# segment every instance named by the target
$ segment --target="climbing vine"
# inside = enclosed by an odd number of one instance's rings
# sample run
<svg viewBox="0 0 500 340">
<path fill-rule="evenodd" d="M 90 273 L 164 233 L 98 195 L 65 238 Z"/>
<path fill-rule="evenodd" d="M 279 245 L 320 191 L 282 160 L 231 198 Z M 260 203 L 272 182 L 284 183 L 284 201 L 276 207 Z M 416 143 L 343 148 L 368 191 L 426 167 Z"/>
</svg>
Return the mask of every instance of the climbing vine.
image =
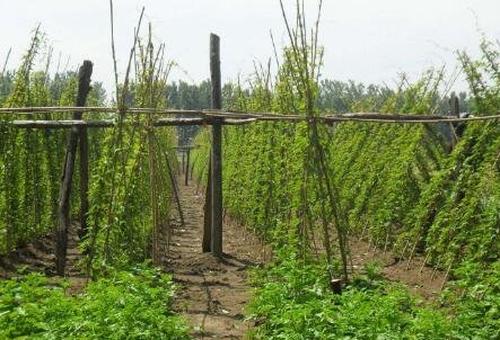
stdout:
<svg viewBox="0 0 500 340">
<path fill-rule="evenodd" d="M 158 264 L 160 251 L 168 245 L 172 176 L 168 169 L 175 168 L 175 158 L 171 152 L 175 137 L 173 128 L 154 128 L 156 116 L 149 114 L 126 115 L 122 112 L 115 114 L 97 113 L 86 113 L 84 118 L 100 119 L 115 119 L 117 123 L 112 129 L 88 129 L 90 182 L 89 195 L 90 210 L 88 216 L 89 229 L 84 238 L 82 247 L 87 257 L 87 269 L 99 268 L 103 264 L 124 264 L 151 258 Z M 1 138 L 0 181 L 1 188 L 0 207 L 0 253 L 6 253 L 36 238 L 52 232 L 58 224 L 57 216 L 63 164 L 67 142 L 68 130 L 56 129 L 17 129 L 7 123 L 13 120 L 38 118 L 28 115 L 2 114 L 0 129 Z M 3 107 L 50 106 L 74 106 L 78 85 L 77 75 L 73 72 L 51 76 L 43 71 L 36 71 L 38 57 L 44 48 L 44 35 L 38 28 L 34 34 L 27 53 L 13 77 L 10 92 L 3 103 Z M 163 44 L 155 49 L 150 34 L 144 43 L 140 39 L 135 52 L 135 76 L 126 86 L 120 86 L 119 98 L 124 100 L 122 105 L 153 108 L 166 108 L 165 92 L 168 74 L 173 64 L 165 59 L 165 50 Z M 71 200 L 72 228 L 79 229 L 77 219 L 80 203 L 78 166 L 75 167 Z M 102 106 L 105 98 L 99 83 L 94 83 L 86 103 L 93 106 Z M 72 113 L 50 113 L 42 113 L 40 118 L 48 120 L 61 119 L 71 119 Z"/>
<path fill-rule="evenodd" d="M 449 285 L 471 276 L 471 270 L 489 283 L 482 292 L 498 291 L 498 284 L 491 280 L 497 268 L 499 248 L 499 149 L 500 127 L 495 120 L 485 123 L 467 123 L 455 126 L 448 124 L 410 124 L 342 123 L 318 128 L 318 143 L 324 147 L 326 170 L 334 197 L 331 202 L 320 184 L 321 174 L 311 175 L 308 169 L 317 167 L 318 158 L 311 150 L 310 126 L 306 123 L 261 123 L 240 127 L 226 127 L 224 138 L 224 204 L 228 213 L 235 219 L 259 232 L 278 249 L 292 245 L 301 257 L 326 258 L 334 275 L 341 275 L 342 256 L 329 259 L 328 248 L 330 240 L 338 246 L 333 253 L 341 255 L 339 236 L 335 234 L 336 226 L 341 222 L 350 236 L 367 240 L 371 245 L 394 252 L 396 256 L 410 261 L 417 255 L 424 257 L 426 264 L 444 271 L 448 279 L 456 279 Z M 292 47 L 284 50 L 278 73 L 273 79 L 267 72 L 257 71 L 249 89 L 234 84 L 227 96 L 226 109 L 247 112 L 308 113 L 307 84 L 296 79 L 299 72 Z M 365 97 L 353 104 L 349 111 L 373 110 L 376 102 L 378 110 L 386 113 L 429 114 L 439 110 L 444 82 L 443 70 L 428 70 L 418 81 L 411 83 L 404 76 L 399 88 L 376 98 Z M 495 113 L 498 109 L 500 94 L 498 67 L 498 54 L 493 44 L 482 42 L 482 60 L 473 61 L 465 53 L 458 53 L 473 96 L 471 107 L 475 115 Z M 203 145 L 197 150 L 195 170 L 205 181 L 210 138 L 209 129 L 199 134 L 196 144 Z M 307 45 L 297 49 L 307 55 L 312 53 Z M 450 131 L 457 134 L 450 143 Z M 335 204 L 338 211 L 336 220 L 334 212 Z"/>
</svg>

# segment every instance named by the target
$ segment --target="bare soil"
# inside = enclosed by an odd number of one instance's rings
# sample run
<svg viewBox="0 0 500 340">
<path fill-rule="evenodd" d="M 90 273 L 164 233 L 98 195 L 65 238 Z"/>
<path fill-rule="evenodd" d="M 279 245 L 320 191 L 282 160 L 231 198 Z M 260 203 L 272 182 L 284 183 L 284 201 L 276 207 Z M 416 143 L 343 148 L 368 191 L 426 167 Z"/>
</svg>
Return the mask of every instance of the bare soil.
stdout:
<svg viewBox="0 0 500 340">
<path fill-rule="evenodd" d="M 355 271 L 360 270 L 366 264 L 370 262 L 376 262 L 382 266 L 382 274 L 388 280 L 405 284 L 412 293 L 428 301 L 434 301 L 439 295 L 446 278 L 445 272 L 424 265 L 424 259 L 419 256 L 415 256 L 410 263 L 407 259 L 399 258 L 389 251 L 384 252 L 383 250 L 370 246 L 368 242 L 360 240 L 351 240 L 350 244 L 353 264 Z"/>
<path fill-rule="evenodd" d="M 19 275 L 19 270 L 23 273 L 37 272 L 42 273 L 48 276 L 53 276 L 56 274 L 55 261 L 55 235 L 52 233 L 20 247 L 5 256 L 0 256 L 0 278 L 10 278 Z M 78 224 L 72 224 L 68 232 L 68 244 L 66 270 L 66 276 L 77 279 L 85 277 L 83 273 L 78 264 L 82 257 L 82 255 L 78 246 L 80 240 L 77 232 Z"/>
<path fill-rule="evenodd" d="M 199 339 L 241 339 L 252 325 L 244 320 L 244 308 L 251 296 L 251 287 L 247 281 L 249 269 L 263 264 L 270 252 L 257 237 L 243 227 L 226 218 L 224 222 L 223 238 L 224 242 L 224 255 L 222 259 L 218 259 L 210 254 L 202 253 L 201 245 L 203 232 L 204 215 L 203 211 L 204 199 L 193 182 L 188 187 L 179 181 L 180 197 L 186 225 L 181 227 L 179 220 L 173 225 L 172 236 L 168 256 L 165 260 L 166 269 L 173 274 L 175 282 L 180 286 L 174 305 L 174 310 L 185 316 L 193 328 L 192 336 Z"/>
<path fill-rule="evenodd" d="M 42 273 L 46 275 L 50 278 L 50 282 L 55 284 L 61 282 L 62 278 L 56 276 L 55 255 L 55 237 L 53 233 L 32 242 L 18 248 L 5 256 L 0 256 L 0 279 L 7 279 L 21 276 L 30 273 Z M 79 265 L 82 255 L 78 245 L 80 240 L 77 232 L 79 224 L 71 224 L 68 234 L 68 242 L 67 257 L 65 279 L 70 283 L 66 294 L 73 295 L 80 293 L 87 286 L 88 279 Z"/>
</svg>

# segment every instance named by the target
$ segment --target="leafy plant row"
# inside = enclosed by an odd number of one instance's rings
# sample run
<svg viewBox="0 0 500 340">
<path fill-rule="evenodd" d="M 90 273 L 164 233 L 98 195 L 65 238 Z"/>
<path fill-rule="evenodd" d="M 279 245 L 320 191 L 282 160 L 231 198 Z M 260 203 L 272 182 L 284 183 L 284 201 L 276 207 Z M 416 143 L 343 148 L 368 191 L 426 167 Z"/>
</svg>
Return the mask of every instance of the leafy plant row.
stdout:
<svg viewBox="0 0 500 340">
<path fill-rule="evenodd" d="M 274 263 L 266 268 L 257 270 L 252 276 L 252 281 L 256 287 L 255 295 L 248 308 L 249 317 L 258 321 L 259 326 L 250 332 L 248 338 L 253 339 L 379 339 L 493 339 L 499 337 L 498 322 L 495 308 L 485 308 L 486 303 L 480 304 L 474 299 L 467 299 L 454 307 L 439 308 L 423 303 L 409 293 L 406 287 L 400 284 L 385 281 L 380 273 L 380 267 L 374 263 L 368 263 L 363 269 L 363 273 L 357 276 L 343 289 L 342 294 L 334 294 L 328 284 L 327 270 L 323 264 L 306 261 L 297 257 L 294 249 L 285 247 L 279 250 Z M 486 299 L 488 304 L 496 303 L 492 295 Z"/>
<path fill-rule="evenodd" d="M 37 236 L 42 235 L 53 229 L 56 224 L 56 218 L 62 165 L 66 143 L 65 134 L 62 130 L 45 129 L 41 130 L 17 129 L 5 124 L 14 119 L 22 119 L 22 117 L 11 115 L 2 115 L 0 147 L 1 152 L 0 167 L 0 253 L 5 253 Z M 43 34 L 37 29 L 32 39 L 30 47 L 16 72 L 2 77 L 2 84 L 10 84 L 9 91 L 2 98 L 0 104 L 5 107 L 40 106 L 73 106 L 77 88 L 76 75 L 72 72 L 57 75 L 52 78 L 44 71 L 33 71 L 39 54 L 43 40 Z M 88 100 L 90 105 L 102 104 L 104 95 L 99 83 L 95 83 Z M 90 157 L 94 161 L 98 153 L 95 142 L 96 134 L 91 133 L 89 137 L 91 142 Z M 70 114 L 48 113 L 43 115 L 43 119 L 68 119 Z M 78 195 L 74 195 L 72 204 L 77 204 Z"/>
<path fill-rule="evenodd" d="M 160 249 L 168 243 L 169 218 L 173 179 L 171 169 L 177 165 L 171 151 L 175 141 L 175 131 L 169 128 L 155 129 L 152 124 L 155 118 L 151 115 L 97 114 L 91 118 L 115 119 L 115 127 L 108 129 L 89 129 L 89 163 L 90 174 L 88 228 L 83 244 L 89 270 L 104 263 L 130 263 L 152 257 L 158 263 Z M 5 123 L 0 128 L 1 138 L 0 183 L 1 187 L 0 210 L 0 253 L 5 253 L 38 237 L 50 233 L 58 225 L 57 214 L 60 185 L 67 139 L 67 131 L 54 129 L 16 129 Z M 45 72 L 34 71 L 37 57 L 42 48 L 43 36 L 37 29 L 21 65 L 14 74 L 10 83 L 6 81 L 10 90 L 1 104 L 5 107 L 46 106 L 74 106 L 78 80 L 74 73 L 59 74 L 52 78 Z M 138 41 L 135 53 L 135 79 L 127 79 L 119 86 L 117 105 L 121 107 L 131 106 L 159 108 L 167 106 L 165 94 L 168 74 L 172 65 L 164 59 L 164 46 L 155 49 L 150 38 Z M 105 95 L 99 83 L 94 83 L 86 104 L 93 106 L 105 105 Z M 71 199 L 72 215 L 77 217 L 79 204 L 78 166 L 76 166 Z M 43 119 L 71 119 L 71 113 L 47 113 Z M 3 123 L 26 118 L 18 115 L 2 115 Z M 74 228 L 79 228 L 75 221 Z"/>
<path fill-rule="evenodd" d="M 240 127 L 225 127 L 223 153 L 224 205 L 228 214 L 242 224 L 254 229 L 273 244 L 277 259 L 267 268 L 258 271 L 254 282 L 257 288 L 249 312 L 259 325 L 250 336 L 263 339 L 390 338 L 494 338 L 498 336 L 499 277 L 500 175 L 500 126 L 496 120 L 462 126 L 401 124 L 339 123 L 332 126 L 319 126 L 319 136 L 338 214 L 318 183 L 322 181 L 318 159 L 312 152 L 311 126 L 307 123 L 261 123 Z M 401 287 L 350 273 L 354 278 L 341 295 L 332 294 L 328 282 L 343 274 L 342 251 L 335 232 L 339 222 L 345 224 L 350 238 L 363 238 L 381 249 L 392 250 L 396 257 L 410 259 L 417 255 L 425 257 L 425 262 L 443 270 L 451 280 L 443 294 L 439 310 L 422 307 Z M 297 67 L 312 69 L 311 59 L 298 63 L 291 48 L 286 49 L 273 85 L 270 75 L 257 73 L 250 90 L 233 85 L 226 108 L 236 111 L 309 114 L 307 91 Z M 375 92 L 352 102 L 346 111 L 373 111 L 424 114 L 435 112 L 442 103 L 440 92 L 443 82 L 442 71 L 429 71 L 418 81 L 411 84 L 404 78 L 400 88 L 389 92 Z M 464 54 L 459 55 L 473 95 L 470 107 L 475 116 L 498 111 L 500 95 L 498 55 L 490 44 L 482 43 L 483 59 L 473 62 Z M 197 137 L 196 144 L 202 145 L 195 153 L 195 171 L 201 183 L 206 183 L 208 158 L 210 153 L 210 131 L 206 128 Z M 316 96 L 322 91 L 315 79 L 309 79 Z M 311 56 L 311 48 L 304 46 L 299 51 Z M 322 108 L 316 107 L 311 113 L 321 115 Z"/>
<path fill-rule="evenodd" d="M 446 271 L 451 278 L 460 279 L 478 277 L 485 285 L 470 280 L 468 293 L 480 288 L 483 295 L 498 292 L 497 265 L 500 251 L 498 238 L 500 221 L 499 158 L 500 126 L 496 120 L 458 127 L 447 124 L 401 124 L 341 123 L 331 126 L 319 126 L 319 136 L 334 197 L 333 205 L 319 184 L 322 180 L 319 161 L 310 150 L 314 142 L 310 135 L 311 124 L 262 123 L 241 127 L 227 127 L 224 136 L 224 204 L 229 214 L 262 234 L 278 247 L 293 245 L 299 254 L 328 254 L 328 247 L 336 243 L 335 254 L 342 255 L 336 232 L 337 224 L 345 224 L 351 237 L 363 237 L 382 249 L 391 249 L 400 257 L 411 259 L 417 254 L 425 257 L 426 262 Z M 297 61 L 293 46 L 285 49 L 278 73 L 272 84 L 270 75 L 257 72 L 250 91 L 234 85 L 227 108 L 237 111 L 257 112 L 262 111 L 308 114 L 311 92 L 316 106 L 321 87 L 314 77 L 304 81 L 304 74 L 313 75 L 316 65 L 312 59 L 315 49 L 305 45 L 297 50 L 307 56 Z M 443 71 L 429 71 L 418 81 L 410 84 L 405 77 L 397 90 L 365 96 L 352 104 L 348 111 L 377 109 L 389 113 L 427 114 L 435 112 L 442 103 L 440 90 L 443 86 Z M 498 52 L 493 45 L 485 42 L 481 45 L 484 57 L 474 62 L 465 54 L 459 54 L 473 97 L 469 106 L 475 115 L 495 113 L 500 106 L 500 93 Z M 209 130 L 199 134 L 197 143 L 205 146 L 197 151 L 195 170 L 204 181 L 210 142 Z M 342 258 L 337 255 L 333 261 L 328 260 L 333 274 L 338 276 Z M 317 106 L 311 112 L 320 116 L 321 111 Z M 449 133 L 459 134 L 450 140 Z M 335 204 L 339 212 L 335 218 Z"/>
</svg>

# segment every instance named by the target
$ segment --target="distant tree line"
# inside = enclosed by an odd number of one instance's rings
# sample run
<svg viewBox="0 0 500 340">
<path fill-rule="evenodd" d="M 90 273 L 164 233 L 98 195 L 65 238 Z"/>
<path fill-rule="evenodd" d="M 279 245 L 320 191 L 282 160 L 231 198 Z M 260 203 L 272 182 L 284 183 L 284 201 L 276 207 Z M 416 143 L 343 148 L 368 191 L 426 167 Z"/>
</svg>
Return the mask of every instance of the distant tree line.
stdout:
<svg viewBox="0 0 500 340">
<path fill-rule="evenodd" d="M 173 82 L 168 85 L 166 89 L 167 104 L 170 108 L 190 110 L 201 110 L 210 108 L 211 88 L 210 81 L 206 80 L 198 84 L 189 84 L 183 81 Z M 198 130 L 198 126 L 182 126 L 177 128 L 178 138 L 178 143 L 181 145 L 189 145 L 196 134 Z"/>
<path fill-rule="evenodd" d="M 70 82 L 77 76 L 75 72 L 71 71 L 61 73 L 57 73 L 51 76 L 42 71 L 37 71 L 30 75 L 30 81 L 41 81 L 46 84 L 48 91 L 48 105 L 56 105 L 60 102 L 64 92 Z M 8 71 L 1 75 L 0 76 L 0 106 L 2 106 L 12 91 L 15 77 L 15 71 Z M 106 101 L 106 92 L 101 82 L 92 82 L 92 102 L 88 105 L 103 105 Z"/>
</svg>

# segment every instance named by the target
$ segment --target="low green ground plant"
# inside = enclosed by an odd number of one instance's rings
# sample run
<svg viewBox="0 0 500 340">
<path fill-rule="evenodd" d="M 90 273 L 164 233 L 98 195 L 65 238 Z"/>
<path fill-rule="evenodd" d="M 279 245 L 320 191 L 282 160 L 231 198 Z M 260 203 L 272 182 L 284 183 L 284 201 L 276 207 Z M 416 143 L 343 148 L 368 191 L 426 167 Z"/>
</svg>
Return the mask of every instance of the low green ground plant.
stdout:
<svg viewBox="0 0 500 340">
<path fill-rule="evenodd" d="M 81 292 L 70 294 L 69 281 L 56 281 L 39 274 L 31 274 L 17 278 L 0 281 L 0 338 L 5 339 L 123 339 L 188 339 L 188 328 L 185 322 L 171 311 L 171 305 L 175 290 L 170 276 L 148 266 L 144 265 L 122 270 L 108 270 L 107 274 L 95 281 L 90 282 Z"/>
<path fill-rule="evenodd" d="M 377 272 L 377 266 L 373 264 L 367 266 L 362 274 L 355 276 L 350 284 L 345 285 L 341 294 L 333 293 L 329 284 L 328 271 L 324 264 L 315 260 L 305 260 L 297 255 L 292 248 L 280 250 L 274 263 L 263 269 L 259 269 L 254 272 L 252 278 L 255 285 L 255 295 L 248 308 L 249 318 L 257 323 L 249 338 L 258 339 L 494 339 L 499 337 L 498 299 L 490 296 L 488 303 L 470 300 L 462 301 L 457 305 L 446 309 L 441 306 L 425 303 L 410 294 L 405 286 L 385 281 Z"/>
</svg>

